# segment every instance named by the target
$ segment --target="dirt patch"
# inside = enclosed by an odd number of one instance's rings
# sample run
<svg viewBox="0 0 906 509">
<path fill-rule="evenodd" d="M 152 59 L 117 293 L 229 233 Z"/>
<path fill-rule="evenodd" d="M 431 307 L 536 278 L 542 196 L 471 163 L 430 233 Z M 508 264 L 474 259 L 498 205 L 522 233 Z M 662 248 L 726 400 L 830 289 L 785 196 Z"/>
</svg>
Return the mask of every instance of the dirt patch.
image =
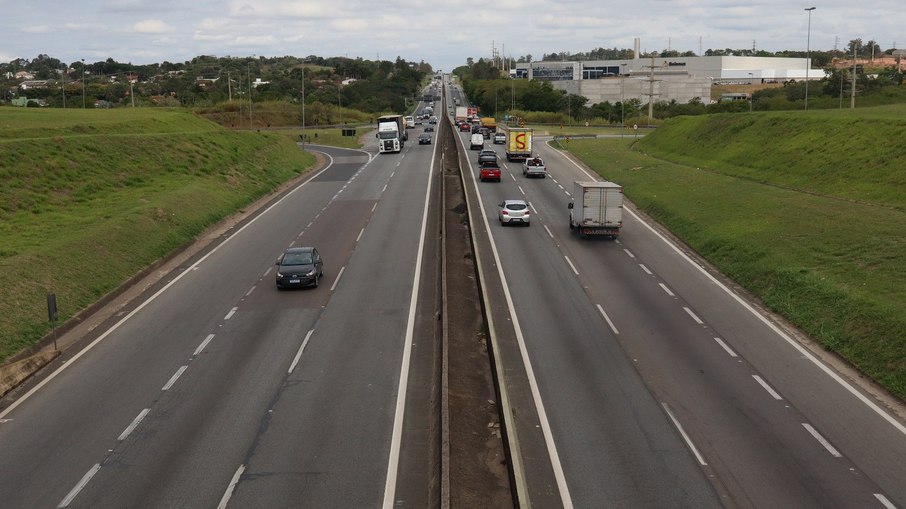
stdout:
<svg viewBox="0 0 906 509">
<path fill-rule="evenodd" d="M 444 125 L 445 135 L 437 137 L 443 144 L 445 259 L 445 316 L 447 324 L 447 387 L 449 444 L 449 507 L 510 507 L 514 505 L 500 424 L 496 393 L 486 341 L 486 328 L 483 318 L 476 272 L 470 237 L 456 145 L 450 127 Z"/>
</svg>

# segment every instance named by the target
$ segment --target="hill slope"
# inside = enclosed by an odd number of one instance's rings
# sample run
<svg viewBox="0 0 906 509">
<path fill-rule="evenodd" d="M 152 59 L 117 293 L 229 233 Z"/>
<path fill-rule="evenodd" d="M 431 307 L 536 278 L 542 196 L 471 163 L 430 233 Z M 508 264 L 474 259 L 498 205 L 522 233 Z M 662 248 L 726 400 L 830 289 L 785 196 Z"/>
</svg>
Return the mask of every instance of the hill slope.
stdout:
<svg viewBox="0 0 906 509">
<path fill-rule="evenodd" d="M 283 134 L 229 131 L 181 110 L 143 109 L 85 110 L 49 110 L 0 108 L 0 142 L 5 162 L 0 168 L 0 287 L 4 288 L 0 301 L 0 361 L 33 344 L 50 329 L 46 316 L 45 293 L 56 292 L 62 321 L 92 303 L 147 266 L 190 241 L 203 230 L 312 166 L 314 160 Z"/>
</svg>

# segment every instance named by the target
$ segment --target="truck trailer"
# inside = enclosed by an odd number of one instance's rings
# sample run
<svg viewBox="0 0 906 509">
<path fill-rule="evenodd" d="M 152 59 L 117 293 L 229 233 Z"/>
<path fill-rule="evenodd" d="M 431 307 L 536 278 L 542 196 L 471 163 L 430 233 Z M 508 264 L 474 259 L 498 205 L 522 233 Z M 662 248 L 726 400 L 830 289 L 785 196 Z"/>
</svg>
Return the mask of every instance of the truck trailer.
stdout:
<svg viewBox="0 0 906 509">
<path fill-rule="evenodd" d="M 402 115 L 385 115 L 378 118 L 378 132 L 376 135 L 379 141 L 379 152 L 384 153 L 399 152 L 403 149 L 405 141 L 408 137 L 406 130 L 406 123 Z"/>
<path fill-rule="evenodd" d="M 619 184 L 605 181 L 592 181 L 580 182 L 576 181 L 574 185 L 573 200 L 567 206 L 569 210 L 569 225 L 571 229 L 577 229 L 580 237 L 585 238 L 589 236 L 604 236 L 615 238 L 619 235 L 622 225 L 623 195 L 623 188 Z"/>
<path fill-rule="evenodd" d="M 532 146 L 533 130 L 530 128 L 510 128 L 507 133 L 507 144 L 506 153 L 507 161 L 523 161 L 530 157 L 532 153 Z"/>
</svg>

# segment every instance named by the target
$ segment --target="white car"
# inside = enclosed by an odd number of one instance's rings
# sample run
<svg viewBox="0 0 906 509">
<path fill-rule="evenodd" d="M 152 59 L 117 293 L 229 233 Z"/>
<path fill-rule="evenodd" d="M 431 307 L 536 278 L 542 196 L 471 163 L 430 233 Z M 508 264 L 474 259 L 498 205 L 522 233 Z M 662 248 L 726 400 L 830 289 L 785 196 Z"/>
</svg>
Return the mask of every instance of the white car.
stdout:
<svg viewBox="0 0 906 509">
<path fill-rule="evenodd" d="M 528 204 L 523 200 L 505 200 L 499 204 L 499 209 L 498 214 L 500 223 L 504 226 L 510 224 L 523 224 L 526 226 L 530 226 L 530 210 Z"/>
</svg>

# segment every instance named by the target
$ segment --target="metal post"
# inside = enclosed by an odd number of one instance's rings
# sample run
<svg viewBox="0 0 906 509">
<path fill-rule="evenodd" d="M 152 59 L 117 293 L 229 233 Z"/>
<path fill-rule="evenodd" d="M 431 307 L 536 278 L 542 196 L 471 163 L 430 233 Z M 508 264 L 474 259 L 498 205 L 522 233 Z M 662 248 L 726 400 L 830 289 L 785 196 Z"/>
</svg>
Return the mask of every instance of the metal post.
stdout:
<svg viewBox="0 0 906 509">
<path fill-rule="evenodd" d="M 253 127 L 252 108 L 252 81 L 250 71 L 250 62 L 247 62 L 247 70 L 249 82 L 249 89 L 248 87 L 249 93 L 249 127 L 250 131 Z"/>
<path fill-rule="evenodd" d="M 620 64 L 621 68 L 621 139 L 624 135 L 625 127 L 625 120 L 624 116 L 625 112 L 625 68 L 627 64 L 623 63 L 624 64 Z"/>
<path fill-rule="evenodd" d="M 63 68 L 61 75 L 61 81 L 62 101 L 63 107 L 65 110 L 66 106 L 65 81 L 67 66 L 64 65 Z"/>
<path fill-rule="evenodd" d="M 807 52 L 806 65 L 805 88 L 805 110 L 808 111 L 808 99 L 809 79 L 810 57 L 810 24 L 811 12 L 817 8 L 813 6 L 813 7 L 803 9 L 808 12 L 808 19 L 807 42 Z"/>
<path fill-rule="evenodd" d="M 85 60 L 81 58 L 82 66 L 82 85 L 83 105 L 83 109 L 87 108 L 86 107 L 85 83 Z"/>
<path fill-rule="evenodd" d="M 853 67 L 852 76 L 851 99 L 851 109 L 855 109 L 855 94 L 857 75 L 857 44 L 853 44 Z"/>
</svg>

